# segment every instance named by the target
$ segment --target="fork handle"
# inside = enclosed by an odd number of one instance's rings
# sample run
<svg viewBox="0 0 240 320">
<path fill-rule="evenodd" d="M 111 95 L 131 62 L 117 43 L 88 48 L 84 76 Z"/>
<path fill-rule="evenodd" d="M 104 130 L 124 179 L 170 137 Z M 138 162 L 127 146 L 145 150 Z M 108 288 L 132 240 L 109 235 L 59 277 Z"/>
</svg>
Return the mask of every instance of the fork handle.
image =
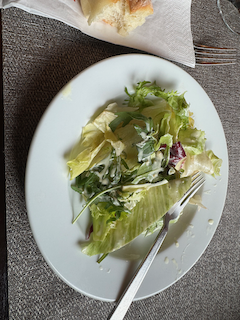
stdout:
<svg viewBox="0 0 240 320">
<path fill-rule="evenodd" d="M 142 282 L 152 263 L 162 244 L 167 234 L 168 230 L 168 222 L 165 222 L 164 227 L 160 231 L 155 240 L 155 241 L 144 259 L 140 264 L 135 273 L 133 277 L 120 298 L 117 304 L 117 306 L 109 320 L 122 320 L 124 317 L 134 298 Z"/>
</svg>

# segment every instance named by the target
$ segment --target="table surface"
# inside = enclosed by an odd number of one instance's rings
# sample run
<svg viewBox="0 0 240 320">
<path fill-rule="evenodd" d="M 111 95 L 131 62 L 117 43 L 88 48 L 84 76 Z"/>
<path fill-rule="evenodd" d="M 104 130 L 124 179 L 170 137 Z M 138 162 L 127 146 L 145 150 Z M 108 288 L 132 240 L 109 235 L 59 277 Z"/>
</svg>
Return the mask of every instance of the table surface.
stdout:
<svg viewBox="0 0 240 320">
<path fill-rule="evenodd" d="M 103 42 L 85 35 L 79 31 L 55 20 L 36 16 L 15 8 L 2 10 L 3 97 L 4 125 L 5 185 L 6 216 L 2 205 L 1 210 L 1 279 L 1 319 L 66 319 L 107 319 L 115 304 L 95 300 L 76 292 L 57 277 L 45 262 L 38 249 L 29 226 L 24 197 L 24 181 L 26 161 L 32 137 L 42 115 L 58 91 L 72 78 L 87 67 L 105 58 L 126 53 L 136 53 L 140 51 Z M 179 65 L 203 86 L 216 108 L 224 129 L 228 146 L 229 160 L 229 181 L 227 198 L 220 222 L 215 235 L 204 253 L 191 270 L 171 287 L 152 297 L 132 303 L 125 319 L 240 319 L 240 209 L 239 205 L 240 185 L 239 181 L 240 163 L 239 139 L 240 131 L 240 110 L 239 87 L 240 62 L 239 58 L 240 38 L 227 29 L 220 17 L 215 0 L 203 1 L 192 0 L 192 31 L 194 41 L 216 46 L 236 47 L 238 54 L 236 65 L 191 68 Z M 5 217 L 7 248 L 4 238 Z M 7 252 L 7 266 L 4 260 Z"/>
</svg>

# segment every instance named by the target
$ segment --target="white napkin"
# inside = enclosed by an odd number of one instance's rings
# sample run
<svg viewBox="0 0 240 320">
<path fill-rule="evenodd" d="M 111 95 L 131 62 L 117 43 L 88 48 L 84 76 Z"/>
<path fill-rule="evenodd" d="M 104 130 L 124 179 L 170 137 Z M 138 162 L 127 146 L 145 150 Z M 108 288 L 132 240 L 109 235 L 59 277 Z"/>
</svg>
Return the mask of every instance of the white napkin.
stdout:
<svg viewBox="0 0 240 320">
<path fill-rule="evenodd" d="M 58 20 L 80 30 L 84 33 L 93 37 L 116 44 L 138 49 L 148 52 L 153 54 L 191 67 L 195 67 L 195 59 L 191 29 L 191 0 L 153 0 L 154 15 L 148 16 L 144 25 L 135 29 L 128 37 L 123 37 L 117 34 L 114 28 L 101 22 L 95 22 L 89 27 L 85 17 L 83 16 L 79 0 L 11 0 L 0 0 L 0 6 L 5 9 L 12 6 L 20 8 L 30 13 Z"/>
</svg>

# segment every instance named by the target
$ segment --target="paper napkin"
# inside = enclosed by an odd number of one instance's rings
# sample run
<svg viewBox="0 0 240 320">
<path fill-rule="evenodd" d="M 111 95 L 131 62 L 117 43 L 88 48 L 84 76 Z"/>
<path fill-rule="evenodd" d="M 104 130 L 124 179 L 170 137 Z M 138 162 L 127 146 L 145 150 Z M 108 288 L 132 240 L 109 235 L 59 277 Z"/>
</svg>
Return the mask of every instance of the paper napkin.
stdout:
<svg viewBox="0 0 240 320">
<path fill-rule="evenodd" d="M 192 35 L 191 30 L 191 0 L 153 0 L 154 15 L 147 17 L 145 24 L 139 27 L 132 32 L 127 37 L 123 37 L 116 33 L 114 28 L 102 22 L 94 22 L 90 27 L 86 19 L 83 15 L 79 0 L 22 0 L 0 0 L 1 8 L 6 9 L 13 6 L 20 8 L 30 13 L 50 18 L 56 19 L 64 23 L 80 30 L 87 35 L 109 42 L 145 51 L 169 60 L 175 61 L 191 67 L 195 67 L 195 59 Z"/>
</svg>

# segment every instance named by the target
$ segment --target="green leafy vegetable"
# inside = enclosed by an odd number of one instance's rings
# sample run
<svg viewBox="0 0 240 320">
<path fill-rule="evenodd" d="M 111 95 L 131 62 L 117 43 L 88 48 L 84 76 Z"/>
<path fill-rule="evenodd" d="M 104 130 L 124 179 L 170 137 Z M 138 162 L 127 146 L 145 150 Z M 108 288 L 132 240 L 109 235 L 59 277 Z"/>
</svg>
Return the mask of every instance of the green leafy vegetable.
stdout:
<svg viewBox="0 0 240 320">
<path fill-rule="evenodd" d="M 198 130 L 195 128 L 188 128 L 184 130 L 180 130 L 179 135 L 179 139 L 181 142 L 185 150 L 186 151 L 190 154 L 192 155 L 197 154 L 201 154 L 205 149 L 205 140 L 206 142 L 205 136 L 205 132 Z"/>
<path fill-rule="evenodd" d="M 129 92 L 126 87 L 125 91 L 127 96 L 124 107 L 118 107 L 116 103 L 111 104 L 92 121 L 83 128 L 80 141 L 73 149 L 70 159 L 67 163 L 70 171 L 70 179 L 74 181 L 72 189 L 82 195 L 86 202 L 85 206 L 72 222 L 76 222 L 86 208 L 90 208 L 92 223 L 92 229 L 90 240 L 83 245 L 83 252 L 89 255 L 104 254 L 98 261 L 102 261 L 109 253 L 122 247 L 142 233 L 149 234 L 162 227 L 164 215 L 175 202 L 181 198 L 191 183 L 191 175 L 196 171 L 201 171 L 214 176 L 220 174 L 221 160 L 211 150 L 205 151 L 205 133 L 194 127 L 194 122 L 183 94 L 172 91 L 166 92 L 154 82 L 143 81 L 138 83 L 133 92 Z M 197 199 L 196 204 L 200 205 L 201 200 Z"/>
<path fill-rule="evenodd" d="M 130 121 L 134 119 L 142 121 L 144 121 L 146 124 L 147 129 L 149 125 L 150 128 L 149 122 L 150 124 L 151 119 L 146 118 L 145 116 L 138 112 L 128 112 L 124 111 L 126 112 L 118 112 L 114 113 L 118 116 L 109 124 L 109 126 L 112 130 L 114 132 L 120 123 L 122 123 L 122 127 L 126 126 Z"/>
<path fill-rule="evenodd" d="M 175 179 L 164 185 L 150 189 L 132 211 L 132 213 L 126 216 L 126 218 L 121 220 L 117 220 L 114 225 L 100 242 L 94 240 L 94 230 L 90 242 L 83 248 L 83 252 L 89 255 L 93 255 L 112 252 L 120 248 L 134 239 L 152 225 L 154 222 L 159 220 L 186 191 L 189 187 L 192 179 L 190 177 L 183 179 Z"/>
</svg>

